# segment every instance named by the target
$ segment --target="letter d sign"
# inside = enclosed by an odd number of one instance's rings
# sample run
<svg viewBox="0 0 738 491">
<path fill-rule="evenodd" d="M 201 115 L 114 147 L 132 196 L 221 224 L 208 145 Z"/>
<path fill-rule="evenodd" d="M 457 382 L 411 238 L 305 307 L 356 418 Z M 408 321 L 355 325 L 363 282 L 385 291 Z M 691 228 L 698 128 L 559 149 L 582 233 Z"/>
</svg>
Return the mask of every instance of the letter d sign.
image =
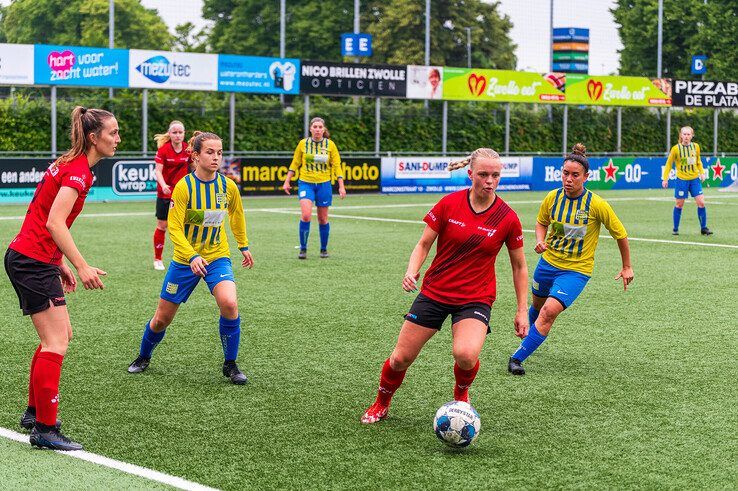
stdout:
<svg viewBox="0 0 738 491">
<path fill-rule="evenodd" d="M 701 75 L 706 73 L 706 62 L 709 57 L 702 55 L 696 55 L 692 56 L 691 73 L 695 75 Z"/>
</svg>

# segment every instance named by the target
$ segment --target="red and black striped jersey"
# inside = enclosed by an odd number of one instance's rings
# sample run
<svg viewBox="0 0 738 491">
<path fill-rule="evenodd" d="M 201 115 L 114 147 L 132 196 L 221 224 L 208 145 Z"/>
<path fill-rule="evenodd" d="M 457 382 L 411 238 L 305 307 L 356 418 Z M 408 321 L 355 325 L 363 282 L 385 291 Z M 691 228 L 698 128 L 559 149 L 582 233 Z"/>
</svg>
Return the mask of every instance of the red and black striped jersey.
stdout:
<svg viewBox="0 0 738 491">
<path fill-rule="evenodd" d="M 69 187 L 74 189 L 78 192 L 78 196 L 66 221 L 66 226 L 70 227 L 83 208 L 85 199 L 93 183 L 93 175 L 90 169 L 87 156 L 83 154 L 68 162 L 60 165 L 50 166 L 37 186 L 33 199 L 29 205 L 28 210 L 20 231 L 10 244 L 10 248 L 22 254 L 42 262 L 59 265 L 62 258 L 62 254 L 46 227 L 50 210 L 61 187 Z"/>
<path fill-rule="evenodd" d="M 523 246 L 522 226 L 516 212 L 498 196 L 487 210 L 477 213 L 472 209 L 470 201 L 470 190 L 461 190 L 445 196 L 429 211 L 424 220 L 428 226 L 438 233 L 436 256 L 433 260 L 423 279 L 421 293 L 432 299 L 442 303 L 457 305 L 478 302 L 491 305 L 496 297 L 495 259 L 503 244 L 510 250 L 519 248 Z"/>
</svg>

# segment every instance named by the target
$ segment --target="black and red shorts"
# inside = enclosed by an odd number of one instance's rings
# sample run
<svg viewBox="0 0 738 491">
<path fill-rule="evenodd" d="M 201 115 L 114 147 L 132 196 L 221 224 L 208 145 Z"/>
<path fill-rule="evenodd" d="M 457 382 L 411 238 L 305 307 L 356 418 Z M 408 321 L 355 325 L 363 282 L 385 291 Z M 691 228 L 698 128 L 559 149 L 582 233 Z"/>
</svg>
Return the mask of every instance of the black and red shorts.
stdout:
<svg viewBox="0 0 738 491">
<path fill-rule="evenodd" d="M 157 197 L 156 202 L 156 210 L 155 215 L 158 220 L 162 220 L 167 221 L 171 202 L 172 200 L 168 198 Z"/>
<path fill-rule="evenodd" d="M 26 256 L 9 248 L 5 254 L 4 263 L 5 269 L 18 297 L 20 305 L 24 315 L 31 315 L 46 310 L 52 305 L 57 306 L 66 305 L 61 278 L 60 268 L 56 265 L 45 263 Z"/>
<path fill-rule="evenodd" d="M 443 323 L 450 314 L 452 321 L 452 325 L 464 319 L 476 319 L 484 323 L 487 327 L 487 332 L 490 333 L 489 320 L 491 312 L 491 306 L 484 303 L 475 302 L 459 305 L 452 305 L 438 302 L 420 293 L 419 292 L 409 311 L 404 317 L 406 320 L 424 327 L 440 330 Z"/>
</svg>

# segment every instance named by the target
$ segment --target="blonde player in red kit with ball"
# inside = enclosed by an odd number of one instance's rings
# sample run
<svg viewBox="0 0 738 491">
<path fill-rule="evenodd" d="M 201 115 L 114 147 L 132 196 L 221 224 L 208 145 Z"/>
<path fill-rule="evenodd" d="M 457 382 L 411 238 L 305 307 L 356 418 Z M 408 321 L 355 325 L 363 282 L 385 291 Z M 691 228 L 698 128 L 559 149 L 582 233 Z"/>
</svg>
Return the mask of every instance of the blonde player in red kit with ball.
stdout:
<svg viewBox="0 0 738 491">
<path fill-rule="evenodd" d="M 469 165 L 468 175 L 472 181 L 471 188 L 451 193 L 440 200 L 424 218 L 426 225 L 420 240 L 412 252 L 402 286 L 405 291 L 416 291 L 421 268 L 434 242 L 438 241 L 436 256 L 426 273 L 419 293 L 406 315 L 394 350 L 382 367 L 376 400 L 366 411 L 360 421 L 365 424 L 375 423 L 387 417 L 391 399 L 403 380 L 406 372 L 425 344 L 440 328 L 449 314 L 452 319 L 453 348 L 455 384 L 454 400 L 469 402 L 469 389 L 479 370 L 479 356 L 488 333 L 491 307 L 496 298 L 495 260 L 503 244 L 507 247 L 512 267 L 517 306 L 514 324 L 516 336 L 524 338 L 528 330 L 527 307 L 528 274 L 523 248 L 522 226 L 516 213 L 496 193 L 502 170 L 502 161 L 493 149 L 479 148 L 466 159 L 448 166 L 450 171 Z"/>
</svg>

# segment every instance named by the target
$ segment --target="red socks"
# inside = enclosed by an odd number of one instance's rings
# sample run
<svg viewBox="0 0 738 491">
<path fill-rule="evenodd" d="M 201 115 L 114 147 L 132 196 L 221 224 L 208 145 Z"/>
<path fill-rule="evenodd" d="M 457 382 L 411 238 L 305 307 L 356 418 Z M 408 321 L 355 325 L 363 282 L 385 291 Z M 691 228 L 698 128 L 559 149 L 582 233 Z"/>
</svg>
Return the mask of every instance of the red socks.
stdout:
<svg viewBox="0 0 738 491">
<path fill-rule="evenodd" d="M 156 228 L 154 234 L 153 238 L 154 246 L 154 254 L 155 260 L 161 260 L 165 241 L 165 231 L 158 228 Z"/>
<path fill-rule="evenodd" d="M 36 420 L 44 425 L 53 426 L 56 424 L 59 396 L 58 391 L 62 365 L 63 360 L 63 356 L 57 353 L 40 351 L 37 355 L 34 366 L 32 376 L 32 382 L 36 411 Z"/>
<path fill-rule="evenodd" d="M 391 368 L 389 357 L 385 362 L 381 371 L 380 382 L 376 402 L 388 407 L 392 397 L 401 384 L 407 371 L 396 371 Z"/>
<path fill-rule="evenodd" d="M 479 359 L 472 369 L 467 370 L 461 369 L 457 363 L 454 364 L 454 372 L 456 383 L 454 387 L 454 399 L 459 400 L 468 401 L 468 390 L 476 376 L 480 366 Z"/>
<path fill-rule="evenodd" d="M 33 356 L 30 367 L 29 385 L 28 404 L 28 408 L 34 408 L 36 407 L 34 394 L 33 390 L 33 378 L 34 368 L 37 359 L 42 347 L 40 343 Z"/>
</svg>

